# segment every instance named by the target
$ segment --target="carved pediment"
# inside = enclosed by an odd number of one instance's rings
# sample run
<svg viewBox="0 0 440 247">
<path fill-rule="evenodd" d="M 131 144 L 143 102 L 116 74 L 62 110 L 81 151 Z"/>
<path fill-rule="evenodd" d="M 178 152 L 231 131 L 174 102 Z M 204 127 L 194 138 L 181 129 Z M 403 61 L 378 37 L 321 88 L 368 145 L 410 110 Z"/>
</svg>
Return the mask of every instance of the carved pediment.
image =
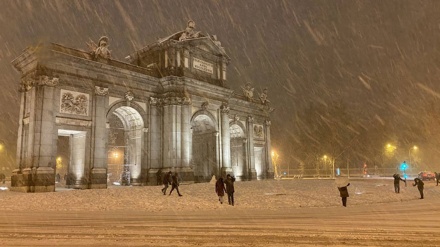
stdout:
<svg viewBox="0 0 440 247">
<path fill-rule="evenodd" d="M 229 60 L 229 58 L 225 51 L 223 47 L 216 45 L 212 39 L 208 37 L 203 37 L 205 38 L 189 39 L 191 40 L 180 41 L 186 45 L 197 48 L 204 51 L 215 55 L 219 55 L 224 56 Z"/>
<path fill-rule="evenodd" d="M 145 47 L 126 57 L 127 60 L 131 63 L 135 63 L 137 59 L 141 58 L 145 56 L 150 52 L 154 50 L 161 50 L 165 47 L 188 47 L 197 48 L 203 51 L 219 56 L 219 55 L 225 57 L 228 62 L 230 59 L 226 53 L 224 47 L 222 47 L 221 42 L 218 40 L 216 35 L 212 35 L 195 30 L 195 22 L 191 21 L 188 21 L 186 29 L 175 33 L 167 37 L 163 38 L 159 38 L 158 41 Z"/>
</svg>

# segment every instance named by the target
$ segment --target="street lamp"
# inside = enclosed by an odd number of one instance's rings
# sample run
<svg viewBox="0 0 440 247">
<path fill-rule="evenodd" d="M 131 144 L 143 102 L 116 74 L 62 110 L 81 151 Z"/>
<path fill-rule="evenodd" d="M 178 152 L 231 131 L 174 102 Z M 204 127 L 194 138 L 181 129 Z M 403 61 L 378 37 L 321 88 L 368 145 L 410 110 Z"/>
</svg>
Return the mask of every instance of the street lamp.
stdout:
<svg viewBox="0 0 440 247">
<path fill-rule="evenodd" d="M 276 179 L 280 177 L 279 174 L 278 168 L 278 164 L 279 154 L 278 156 L 277 152 L 273 151 L 271 152 L 272 160 L 272 164 L 274 168 L 275 176 Z"/>
<path fill-rule="evenodd" d="M 335 178 L 335 170 L 334 165 L 335 159 L 333 158 L 332 160 L 329 156 L 325 155 L 323 157 L 325 166 L 327 166 L 327 158 L 329 158 L 332 166 L 332 170 L 331 174 L 332 178 Z"/>
<path fill-rule="evenodd" d="M 327 160 L 328 156 L 326 155 L 323 156 L 324 162 L 325 170 L 327 170 Z"/>
</svg>

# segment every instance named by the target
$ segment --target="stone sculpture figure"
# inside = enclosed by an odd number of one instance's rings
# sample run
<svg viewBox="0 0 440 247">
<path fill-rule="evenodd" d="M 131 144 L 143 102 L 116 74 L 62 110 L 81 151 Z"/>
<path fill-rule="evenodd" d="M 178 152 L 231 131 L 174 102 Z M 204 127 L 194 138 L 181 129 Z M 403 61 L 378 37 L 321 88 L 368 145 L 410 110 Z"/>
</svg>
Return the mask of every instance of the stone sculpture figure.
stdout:
<svg viewBox="0 0 440 247">
<path fill-rule="evenodd" d="M 97 45 L 92 41 L 89 42 L 91 43 L 87 43 L 89 47 L 92 51 L 93 58 L 96 59 L 99 57 L 106 59 L 110 59 L 111 57 L 111 52 L 108 47 L 109 47 L 108 42 L 109 41 L 108 37 L 104 36 L 102 36 L 99 40 Z"/>
<path fill-rule="evenodd" d="M 200 31 L 198 32 L 195 31 L 195 22 L 191 20 L 190 19 L 187 23 L 187 27 L 186 28 L 182 34 L 179 39 L 179 41 L 181 41 L 192 38 L 198 38 L 200 33 Z"/>
<path fill-rule="evenodd" d="M 264 88 L 263 92 L 260 94 L 259 95 L 260 100 L 262 104 L 267 105 L 270 103 L 270 102 L 267 97 L 267 93 L 268 89 L 266 88 Z"/>
<path fill-rule="evenodd" d="M 247 100 L 250 101 L 253 99 L 253 94 L 254 88 L 252 88 L 250 83 L 248 83 L 250 82 L 246 83 L 245 87 L 242 87 L 243 93 Z"/>
</svg>

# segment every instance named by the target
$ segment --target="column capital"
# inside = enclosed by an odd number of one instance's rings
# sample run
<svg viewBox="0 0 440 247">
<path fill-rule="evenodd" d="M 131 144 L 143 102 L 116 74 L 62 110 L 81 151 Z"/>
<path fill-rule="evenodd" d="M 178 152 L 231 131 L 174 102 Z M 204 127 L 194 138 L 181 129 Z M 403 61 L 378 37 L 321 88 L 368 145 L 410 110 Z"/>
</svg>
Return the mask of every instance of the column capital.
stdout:
<svg viewBox="0 0 440 247">
<path fill-rule="evenodd" d="M 150 97 L 150 105 L 156 106 L 171 105 L 191 105 L 191 99 L 188 97 L 169 96 L 167 97 L 160 97 L 162 98 L 156 97 Z"/>
<path fill-rule="evenodd" d="M 100 96 L 104 96 L 108 95 L 109 91 L 108 92 L 108 88 L 97 86 L 95 86 L 95 94 Z"/>
<path fill-rule="evenodd" d="M 254 120 L 253 116 L 249 116 L 248 115 L 247 120 L 249 123 L 253 123 L 254 121 Z"/>
<path fill-rule="evenodd" d="M 46 86 L 53 87 L 57 86 L 59 82 L 59 78 L 55 77 L 51 77 L 44 75 L 39 77 L 38 85 L 41 86 Z"/>
<path fill-rule="evenodd" d="M 271 125 L 271 121 L 269 120 L 265 120 L 265 125 L 268 127 L 272 126 Z"/>
<path fill-rule="evenodd" d="M 229 113 L 230 109 L 227 103 L 223 103 L 220 108 L 222 114 L 223 113 Z"/>
<path fill-rule="evenodd" d="M 124 96 L 126 100 L 130 102 L 134 99 L 134 95 L 132 91 L 127 91 Z"/>
<path fill-rule="evenodd" d="M 23 78 L 25 79 L 22 79 L 20 84 L 19 91 L 22 92 L 26 92 L 30 90 L 31 88 L 35 86 L 35 81 L 33 79 L 27 78 Z"/>
</svg>

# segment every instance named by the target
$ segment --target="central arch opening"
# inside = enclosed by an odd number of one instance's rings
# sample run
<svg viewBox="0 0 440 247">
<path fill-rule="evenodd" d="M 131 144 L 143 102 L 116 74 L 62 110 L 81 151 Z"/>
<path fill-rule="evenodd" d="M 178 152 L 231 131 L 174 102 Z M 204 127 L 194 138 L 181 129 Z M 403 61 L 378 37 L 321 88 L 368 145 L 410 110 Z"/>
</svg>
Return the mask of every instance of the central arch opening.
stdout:
<svg viewBox="0 0 440 247">
<path fill-rule="evenodd" d="M 237 180 L 245 180 L 247 172 L 246 161 L 246 141 L 245 134 L 242 128 L 237 124 L 231 124 L 230 129 L 231 143 L 230 148 L 231 146 L 231 164 L 232 168 Z"/>
<path fill-rule="evenodd" d="M 143 134 L 144 123 L 142 117 L 136 109 L 128 106 L 122 106 L 115 109 L 108 117 L 109 128 L 108 145 L 108 182 L 117 185 L 140 185 L 141 183 L 142 152 Z"/>
<path fill-rule="evenodd" d="M 193 138 L 192 145 L 194 172 L 194 178 L 195 182 L 205 182 L 210 180 L 212 176 L 219 174 L 216 159 L 216 131 L 215 126 L 213 120 L 209 116 L 205 115 L 199 115 L 193 119 L 192 124 L 192 130 Z"/>
</svg>

